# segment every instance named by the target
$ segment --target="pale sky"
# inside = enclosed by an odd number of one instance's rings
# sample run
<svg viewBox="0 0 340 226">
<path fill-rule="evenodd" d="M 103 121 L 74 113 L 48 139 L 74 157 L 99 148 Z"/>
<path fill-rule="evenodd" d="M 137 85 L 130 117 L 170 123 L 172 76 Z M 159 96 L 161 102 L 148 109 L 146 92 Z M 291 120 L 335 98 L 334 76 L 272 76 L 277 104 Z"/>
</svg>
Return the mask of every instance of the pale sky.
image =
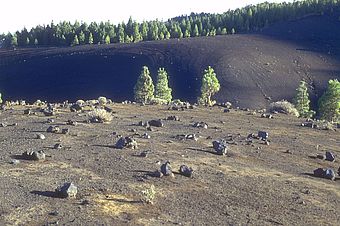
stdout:
<svg viewBox="0 0 340 226">
<path fill-rule="evenodd" d="M 262 3 L 267 0 L 118 0 L 120 1 L 109 0 L 96 0 L 98 1 L 75 0 L 0 0 L 0 33 L 14 32 L 25 27 L 29 30 L 37 25 L 49 24 L 53 20 L 55 24 L 63 20 L 74 22 L 75 20 L 89 22 L 95 21 L 97 22 L 109 20 L 115 24 L 124 21 L 126 22 L 130 16 L 135 20 L 140 22 L 144 20 L 152 20 L 157 18 L 160 20 L 166 20 L 173 17 L 183 15 L 187 15 L 192 12 L 199 13 L 203 12 L 210 13 L 219 13 L 252 4 Z M 268 0 L 270 2 L 282 2 L 282 0 Z M 286 0 L 286 2 L 290 2 L 294 0 Z"/>
</svg>

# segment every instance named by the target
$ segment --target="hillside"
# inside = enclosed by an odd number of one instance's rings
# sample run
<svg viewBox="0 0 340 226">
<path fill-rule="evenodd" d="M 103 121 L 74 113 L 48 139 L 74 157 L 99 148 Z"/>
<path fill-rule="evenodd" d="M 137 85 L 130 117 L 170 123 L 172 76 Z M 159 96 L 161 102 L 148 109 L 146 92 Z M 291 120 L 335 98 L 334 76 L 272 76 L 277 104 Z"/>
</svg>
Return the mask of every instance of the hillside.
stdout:
<svg viewBox="0 0 340 226">
<path fill-rule="evenodd" d="M 324 91 L 327 81 L 331 78 L 340 78 L 340 44 L 339 39 L 340 35 L 338 14 L 330 15 L 326 14 L 321 16 L 314 15 L 294 21 L 278 23 L 257 34 L 246 34 L 161 41 L 154 41 L 131 44 L 91 45 L 63 48 L 32 48 L 9 50 L 0 49 L 0 89 L 5 99 L 24 99 L 30 101 L 41 99 L 54 102 L 58 101 L 96 98 L 101 95 L 109 97 L 116 101 L 131 99 L 133 87 L 143 65 L 149 66 L 154 78 L 158 67 L 164 67 L 168 70 L 170 77 L 170 83 L 174 91 L 174 97 L 194 102 L 199 92 L 200 81 L 203 69 L 210 65 L 214 67 L 221 83 L 222 90 L 216 95 L 216 99 L 221 102 L 229 101 L 240 107 L 264 108 L 271 100 L 291 99 L 299 81 L 303 79 L 307 80 L 312 89 L 312 96 L 313 100 Z"/>
<path fill-rule="evenodd" d="M 179 111 L 169 110 L 167 106 L 113 104 L 105 107 L 112 110 L 113 122 L 104 124 L 87 123 L 89 110 L 95 106 L 85 106 L 81 112 L 70 112 L 69 107 L 58 104 L 54 105 L 54 116 L 45 116 L 41 110 L 48 107 L 34 105 L 16 106 L 0 111 L 0 123 L 9 125 L 0 129 L 0 225 L 340 225 L 340 179 L 338 174 L 340 150 L 339 131 L 315 129 L 300 126 L 303 119 L 278 113 L 271 119 L 260 117 L 262 115 L 233 109 L 226 113 L 222 107 L 205 108 L 201 107 Z M 54 193 L 55 189 L 66 182 L 73 182 L 78 189 L 77 197 L 64 199 Z M 121 136 L 131 136 L 137 143 L 137 149 L 118 149 L 113 147 Z M 334 181 L 313 176 L 313 171 L 319 167 L 333 169 L 337 175 Z M 156 193 L 153 205 L 141 202 L 141 191 L 149 187 L 154 184 Z M 23 159 L 22 153 L 26 151 L 42 151 L 47 155 L 45 161 L 32 161 Z M 170 116 L 175 116 L 181 121 L 163 120 L 163 127 L 150 127 L 137 126 L 140 121 L 166 119 Z M 224 138 L 228 145 L 227 155 L 216 155 L 211 142 Z M 154 174 L 169 159 L 175 177 L 167 176 L 158 179 Z M 329 150 L 336 155 L 335 163 L 315 158 L 317 154 L 324 154 Z M 184 164 L 194 170 L 192 179 L 179 174 L 179 167 Z M 268 142 L 261 141 L 255 137 L 260 129 L 269 133 Z M 195 122 L 203 122 L 208 125 L 206 129 L 194 127 Z M 50 126 L 61 130 L 53 133 L 47 131 Z M 198 140 L 183 138 L 193 133 Z M 24 115 L 25 109 L 30 109 L 31 115 Z M 44 135 L 46 139 L 37 139 L 38 134 Z M 254 138 L 248 138 L 251 133 L 255 133 Z M 146 158 L 141 154 L 148 150 Z M 60 131 L 68 129 L 67 134 Z"/>
</svg>

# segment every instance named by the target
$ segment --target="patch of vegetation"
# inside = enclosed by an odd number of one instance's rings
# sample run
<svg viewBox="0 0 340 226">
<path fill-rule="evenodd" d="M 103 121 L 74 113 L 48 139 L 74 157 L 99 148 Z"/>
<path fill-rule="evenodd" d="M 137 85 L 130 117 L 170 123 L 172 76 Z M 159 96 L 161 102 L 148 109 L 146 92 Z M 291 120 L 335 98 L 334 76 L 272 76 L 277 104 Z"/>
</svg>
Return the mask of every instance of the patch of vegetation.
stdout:
<svg viewBox="0 0 340 226">
<path fill-rule="evenodd" d="M 202 80 L 201 91 L 201 95 L 198 99 L 198 103 L 201 104 L 209 106 L 211 106 L 215 104 L 215 101 L 211 100 L 211 97 L 220 90 L 220 85 L 216 75 L 213 68 L 209 66 L 208 69 L 205 70 L 204 73 Z"/>
<path fill-rule="evenodd" d="M 300 84 L 296 91 L 297 91 L 296 95 L 293 101 L 294 104 L 296 109 L 299 113 L 300 117 L 312 118 L 315 114 L 315 111 L 310 110 L 310 101 L 308 92 L 307 85 L 305 81 L 300 81 Z"/>
<path fill-rule="evenodd" d="M 153 202 L 155 198 L 156 192 L 155 187 L 153 184 L 148 188 L 146 189 L 141 192 L 141 201 L 149 204 L 153 204 Z"/>
<path fill-rule="evenodd" d="M 113 117 L 111 113 L 108 112 L 104 109 L 94 109 L 94 110 L 88 113 L 89 118 L 90 122 L 96 122 L 101 123 L 108 122 L 112 121 Z"/>
<path fill-rule="evenodd" d="M 319 100 L 319 114 L 321 119 L 326 120 L 332 122 L 336 122 L 340 121 L 340 82 L 336 79 L 332 80 L 329 80 L 328 84 L 328 88 Z"/>
<path fill-rule="evenodd" d="M 136 102 L 145 103 L 150 103 L 154 98 L 154 87 L 153 83 L 149 70 L 147 66 L 144 66 L 139 77 L 138 78 L 137 82 L 134 88 L 134 98 Z"/>
<path fill-rule="evenodd" d="M 273 112 L 275 111 L 278 112 L 293 115 L 297 117 L 299 117 L 300 116 L 298 111 L 293 104 L 285 100 L 281 100 L 281 101 L 274 102 L 270 104 L 270 111 Z"/>
<path fill-rule="evenodd" d="M 157 98 L 163 100 L 164 100 L 165 103 L 167 103 L 171 102 L 172 98 L 172 89 L 169 87 L 168 82 L 168 75 L 164 68 L 159 68 L 158 73 L 156 86 L 155 93 L 155 98 Z"/>
</svg>

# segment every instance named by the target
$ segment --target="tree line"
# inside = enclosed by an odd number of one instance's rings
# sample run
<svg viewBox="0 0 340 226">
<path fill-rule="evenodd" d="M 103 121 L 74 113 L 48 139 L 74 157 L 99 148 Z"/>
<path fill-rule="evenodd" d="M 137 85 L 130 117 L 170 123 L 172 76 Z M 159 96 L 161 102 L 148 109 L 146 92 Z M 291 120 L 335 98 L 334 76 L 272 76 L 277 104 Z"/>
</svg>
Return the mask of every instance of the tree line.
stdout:
<svg viewBox="0 0 340 226">
<path fill-rule="evenodd" d="M 211 14 L 205 13 L 197 14 L 193 13 L 188 16 L 181 16 L 170 19 L 166 21 L 144 21 L 141 23 L 136 22 L 130 17 L 127 23 L 122 22 L 117 25 L 112 24 L 110 21 L 97 23 L 93 22 L 89 24 L 85 22 L 77 22 L 73 23 L 65 21 L 56 24 L 53 22 L 47 25 L 39 25 L 29 31 L 25 28 L 14 33 L 0 34 L 0 46 L 5 47 L 59 46 L 71 46 L 89 44 L 127 43 L 154 40 L 163 40 L 173 38 L 183 38 L 222 35 L 240 33 L 260 30 L 265 27 L 276 22 L 281 21 L 297 19 L 307 15 L 316 14 L 322 14 L 326 12 L 332 12 L 335 10 L 339 10 L 340 0 L 305 0 L 288 3 L 263 3 L 225 12 L 221 14 Z"/>
</svg>

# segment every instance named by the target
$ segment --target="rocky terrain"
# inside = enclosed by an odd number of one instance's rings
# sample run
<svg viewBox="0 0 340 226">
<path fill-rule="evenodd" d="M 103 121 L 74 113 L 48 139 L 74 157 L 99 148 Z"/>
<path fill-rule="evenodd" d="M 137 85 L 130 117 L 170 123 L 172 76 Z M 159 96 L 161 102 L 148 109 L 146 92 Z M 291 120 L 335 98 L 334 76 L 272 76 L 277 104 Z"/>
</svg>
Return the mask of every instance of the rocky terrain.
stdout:
<svg viewBox="0 0 340 226">
<path fill-rule="evenodd" d="M 158 67 L 164 67 L 168 71 L 174 98 L 192 102 L 196 101 L 200 91 L 200 86 L 203 70 L 210 65 L 215 69 L 221 84 L 221 91 L 214 97 L 220 102 L 231 101 L 235 106 L 255 108 L 266 108 L 270 102 L 285 99 L 291 100 L 300 80 L 305 79 L 308 83 L 314 105 L 325 88 L 329 79 L 340 78 L 340 70 L 339 13 L 334 12 L 333 16 L 326 13 L 321 16 L 313 15 L 297 20 L 278 23 L 271 26 L 258 33 L 184 39 L 127 44 L 95 45 L 61 48 L 0 49 L 0 90 L 4 99 L 11 100 L 24 99 L 32 102 L 42 98 L 50 102 L 60 102 L 68 99 L 72 101 L 79 99 L 92 99 L 102 95 L 117 101 L 133 100 L 133 88 L 143 66 L 148 65 L 155 80 Z"/>
<path fill-rule="evenodd" d="M 101 118 L 89 117 L 96 103 L 85 106 L 72 105 L 67 103 L 48 105 L 37 103 L 33 105 L 19 105 L 3 107 L 0 114 L 0 225 L 338 225 L 340 221 L 340 181 L 338 172 L 340 150 L 339 129 L 325 130 L 320 127 L 308 126 L 310 122 L 284 114 L 272 114 L 269 118 L 257 111 L 211 107 L 182 106 L 123 104 L 105 104 L 107 122 L 102 123 Z M 337 177 L 333 180 L 314 176 L 316 168 L 333 169 Z M 328 150 L 336 161 L 326 161 L 323 156 Z"/>
</svg>

